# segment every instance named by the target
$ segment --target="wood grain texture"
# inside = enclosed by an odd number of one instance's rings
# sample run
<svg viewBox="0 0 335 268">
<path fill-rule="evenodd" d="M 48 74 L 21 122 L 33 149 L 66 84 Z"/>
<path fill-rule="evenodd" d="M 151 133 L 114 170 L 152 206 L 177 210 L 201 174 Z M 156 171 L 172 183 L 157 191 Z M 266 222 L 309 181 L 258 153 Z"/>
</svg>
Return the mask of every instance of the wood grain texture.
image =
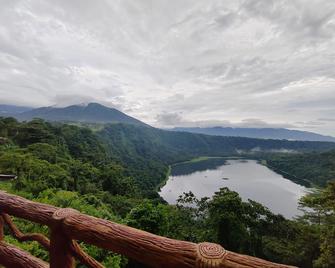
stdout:
<svg viewBox="0 0 335 268">
<path fill-rule="evenodd" d="M 199 267 L 203 268 L 218 267 L 222 268 L 227 267 L 259 267 L 286 268 L 291 266 L 273 263 L 257 258 L 228 251 L 224 249 L 219 245 L 211 243 L 203 243 L 197 244 L 185 241 L 176 240 L 163 237 L 113 222 L 82 214 L 73 209 L 59 209 L 55 207 L 43 204 L 36 203 L 4 192 L 0 192 L 0 210 L 9 214 L 35 222 L 45 224 L 51 228 L 51 241 L 50 250 L 51 268 L 62 267 L 73 267 L 74 263 L 71 254 L 78 251 L 77 245 L 71 240 L 77 240 L 116 252 L 153 267 Z M 92 267 L 103 267 L 98 264 L 92 261 Z M 89 256 L 81 256 L 83 261 Z"/>
<path fill-rule="evenodd" d="M 84 252 L 76 241 L 72 241 L 71 248 L 73 256 L 75 256 L 80 262 L 81 263 L 87 267 L 96 268 L 104 268 L 104 266 L 97 261 L 86 253 L 87 252 Z"/>
<path fill-rule="evenodd" d="M 20 249 L 6 243 L 2 242 L 0 242 L 0 265 L 3 265 L 4 267 L 11 268 L 48 268 L 49 266 L 48 264 L 24 251 Z"/>
<path fill-rule="evenodd" d="M 114 252 L 122 254 L 143 263 L 156 267 L 195 267 L 197 253 L 196 248 L 196 244 L 184 241 L 180 241 L 159 236 L 130 227 L 121 225 L 105 220 L 78 213 L 75 213 L 66 217 L 63 221 L 63 225 L 64 231 L 75 239 L 104 248 L 111 250 Z"/>
<path fill-rule="evenodd" d="M 42 245 L 46 250 L 50 251 L 50 242 L 48 238 L 41 234 L 33 233 L 23 234 L 17 227 L 13 222 L 11 218 L 8 214 L 2 213 L 0 215 L 0 240 L 2 240 L 1 229 L 3 233 L 3 227 L 5 223 L 8 226 L 10 231 L 15 238 L 20 242 L 31 241 L 35 241 Z M 77 258 L 82 264 L 88 267 L 97 268 L 104 268 L 100 263 L 83 251 L 79 245 L 76 241 L 71 241 L 71 254 Z"/>
<path fill-rule="evenodd" d="M 281 264 L 273 263 L 259 258 L 253 257 L 246 255 L 240 254 L 233 252 L 227 251 L 226 257 L 225 258 L 224 265 L 219 267 L 232 268 L 244 268 L 242 267 L 249 268 L 257 268 L 261 267 L 274 268 L 293 268 L 296 266 L 292 266 Z"/>
<path fill-rule="evenodd" d="M 50 268 L 60 268 L 58 267 L 67 268 L 75 268 L 75 262 L 71 252 L 72 241 L 71 237 L 64 233 L 62 224 L 63 218 L 58 216 L 58 211 L 66 211 L 69 209 L 60 209 L 55 211 L 52 217 L 52 223 L 50 227 L 51 231 L 50 240 Z"/>
<path fill-rule="evenodd" d="M 46 225 L 50 225 L 52 222 L 52 215 L 58 208 L 53 206 L 39 203 L 28 200 L 24 198 L 7 193 L 3 191 L 0 191 L 0 211 L 7 214 L 28 220 L 34 222 Z"/>
<path fill-rule="evenodd" d="M 74 268 L 75 266 L 75 262 L 73 257 L 71 253 L 71 240 L 67 235 L 63 233 L 61 228 L 55 228 L 55 227 L 51 229 L 50 246 L 50 268 L 60 268 L 58 267 L 67 268 Z"/>
<path fill-rule="evenodd" d="M 31 233 L 23 234 L 17 227 L 13 222 L 11 218 L 8 214 L 4 213 L 1 213 L 1 217 L 7 225 L 9 229 L 12 234 L 17 240 L 21 242 L 30 241 L 36 241 L 43 246 L 46 250 L 50 250 L 50 242 L 48 238 L 41 234 L 37 233 Z"/>
</svg>

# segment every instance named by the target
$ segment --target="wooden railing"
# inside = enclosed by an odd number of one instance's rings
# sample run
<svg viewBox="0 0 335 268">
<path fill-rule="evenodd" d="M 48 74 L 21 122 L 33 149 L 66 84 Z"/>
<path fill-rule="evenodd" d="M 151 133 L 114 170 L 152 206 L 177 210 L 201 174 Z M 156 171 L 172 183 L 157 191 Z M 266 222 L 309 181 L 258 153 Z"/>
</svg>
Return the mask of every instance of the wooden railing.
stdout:
<svg viewBox="0 0 335 268">
<path fill-rule="evenodd" d="M 159 236 L 123 225 L 86 215 L 69 208 L 58 208 L 53 206 L 30 201 L 24 198 L 0 191 L 0 265 L 12 268 L 70 268 L 75 267 L 75 259 L 88 267 L 100 268 L 102 265 L 83 251 L 76 241 L 80 241 L 121 254 L 151 267 L 271 267 L 275 268 L 292 266 L 273 263 L 257 258 L 228 251 L 219 245 L 205 242 L 197 244 L 189 242 L 171 239 Z M 50 265 L 22 250 L 4 242 L 4 225 L 7 225 L 12 235 L 20 241 L 37 241 L 49 252 Z M 50 228 L 50 240 L 43 235 L 34 233 L 24 234 L 14 225 L 10 215 L 28 220 L 39 224 L 46 225 Z"/>
</svg>

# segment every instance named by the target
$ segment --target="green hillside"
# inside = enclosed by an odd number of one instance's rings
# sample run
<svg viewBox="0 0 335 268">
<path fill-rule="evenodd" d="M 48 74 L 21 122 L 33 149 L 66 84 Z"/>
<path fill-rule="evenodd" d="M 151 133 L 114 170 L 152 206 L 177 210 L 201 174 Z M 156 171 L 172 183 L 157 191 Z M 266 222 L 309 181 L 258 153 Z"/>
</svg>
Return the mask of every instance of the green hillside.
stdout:
<svg viewBox="0 0 335 268">
<path fill-rule="evenodd" d="M 289 155 L 279 155 L 272 157 L 270 157 L 267 161 L 268 166 L 282 174 L 286 177 L 293 180 L 304 180 L 318 186 L 325 187 L 330 180 L 335 180 L 335 150 L 321 153 L 312 153 Z"/>
<path fill-rule="evenodd" d="M 0 182 L 0 189 L 40 202 L 62 207 L 71 207 L 90 215 L 125 224 L 163 236 L 195 242 L 207 241 L 219 243 L 229 250 L 263 258 L 271 261 L 296 265 L 300 267 L 332 267 L 335 262 L 332 252 L 335 247 L 334 238 L 334 184 L 330 184 L 326 189 L 307 197 L 302 201 L 303 206 L 314 209 L 298 220 L 287 220 L 283 216 L 274 214 L 264 206 L 251 200 L 243 201 L 239 194 L 226 188 L 218 189 L 212 199 L 197 200 L 191 192 L 181 197 L 177 206 L 168 205 L 158 197 L 155 187 L 165 178 L 168 164 L 208 153 L 212 150 L 216 154 L 230 154 L 240 150 L 252 150 L 255 146 L 269 150 L 281 148 L 300 151 L 321 150 L 332 144 L 271 141 L 237 138 L 211 137 L 193 134 L 168 132 L 147 127 L 138 127 L 120 124 L 110 125 L 96 133 L 87 128 L 64 124 L 53 124 L 38 120 L 21 123 L 12 118 L 0 118 L 0 173 L 19 175 L 16 180 L 9 182 Z M 108 267 L 140 267 L 122 256 L 86 245 L 82 245 L 89 254 Z M 35 243 L 20 243 L 6 233 L 5 241 L 18 246 L 45 260 L 49 259 L 47 252 Z M 48 234 L 48 229 L 16 218 L 15 222 L 24 233 L 33 232 Z"/>
</svg>

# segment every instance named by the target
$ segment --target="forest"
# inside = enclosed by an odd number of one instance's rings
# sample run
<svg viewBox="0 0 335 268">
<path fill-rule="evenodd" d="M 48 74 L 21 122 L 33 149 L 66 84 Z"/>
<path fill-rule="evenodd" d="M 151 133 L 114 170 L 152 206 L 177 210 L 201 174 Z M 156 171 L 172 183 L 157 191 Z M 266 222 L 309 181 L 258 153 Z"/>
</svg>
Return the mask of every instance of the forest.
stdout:
<svg viewBox="0 0 335 268">
<path fill-rule="evenodd" d="M 293 150 L 301 153 L 291 157 L 302 157 L 306 165 L 320 154 L 328 156 L 327 149 L 335 148 L 335 144 L 318 142 L 298 142 L 221 137 L 210 137 L 203 135 L 163 131 L 149 127 L 113 124 L 97 129 L 59 123 L 49 123 L 38 119 L 27 122 L 19 122 L 12 118 L 0 118 L 0 173 L 15 174 L 19 177 L 12 182 L 0 182 L 1 189 L 35 201 L 63 207 L 72 207 L 84 213 L 131 226 L 168 237 L 196 242 L 205 241 L 220 243 L 226 249 L 259 257 L 272 261 L 306 267 L 335 267 L 335 183 L 330 181 L 326 184 L 332 173 L 327 173 L 326 180 L 323 171 L 324 162 L 312 162 L 319 172 L 311 173 L 307 179 L 319 177 L 324 187 L 304 197 L 301 201 L 301 208 L 305 210 L 304 215 L 294 220 L 287 220 L 283 216 L 274 214 L 261 204 L 250 200 L 244 202 L 237 193 L 226 188 L 218 189 L 212 199 L 206 198 L 199 200 L 190 192 L 181 196 L 175 206 L 169 205 L 157 195 L 157 187 L 165 178 L 170 164 L 187 160 L 198 156 L 210 154 L 214 156 L 235 155 L 242 151 L 255 153 L 259 150 Z M 89 245 L 81 245 L 92 256 L 103 263 L 107 267 L 139 267 L 139 265 L 124 257 Z M 19 243 L 6 234 L 6 240 L 27 250 L 36 256 L 47 260 L 48 254 L 36 243 Z M 23 232 L 40 232 L 48 234 L 48 230 L 44 227 L 15 218 L 15 222 Z M 277 161 L 285 159 L 281 154 Z"/>
<path fill-rule="evenodd" d="M 278 155 L 272 156 L 267 159 L 267 165 L 289 179 L 295 180 L 297 181 L 302 180 L 306 181 L 311 185 L 321 187 L 325 187 L 329 181 L 335 179 L 335 149 L 327 152 L 315 152 L 302 154 L 282 155 Z"/>
</svg>

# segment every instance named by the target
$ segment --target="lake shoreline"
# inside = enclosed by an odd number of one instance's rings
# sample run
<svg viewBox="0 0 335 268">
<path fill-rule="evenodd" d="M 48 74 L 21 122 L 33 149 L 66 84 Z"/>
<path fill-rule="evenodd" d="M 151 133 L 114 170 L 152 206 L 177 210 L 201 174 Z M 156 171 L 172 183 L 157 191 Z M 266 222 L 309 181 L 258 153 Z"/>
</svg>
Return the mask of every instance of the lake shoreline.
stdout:
<svg viewBox="0 0 335 268">
<path fill-rule="evenodd" d="M 175 204 L 178 196 L 184 192 L 193 192 L 197 198 L 210 197 L 221 188 L 226 187 L 233 191 L 239 193 L 244 200 L 250 199 L 260 203 L 267 207 L 274 213 L 283 215 L 288 218 L 292 218 L 301 214 L 298 208 L 298 200 L 307 193 L 307 188 L 300 185 L 288 179 L 269 168 L 258 160 L 239 157 L 220 157 L 224 162 L 217 161 L 217 157 L 211 159 L 203 157 L 201 159 L 206 159 L 206 161 L 201 161 L 198 159 L 191 161 L 183 162 L 178 165 L 172 165 L 166 180 L 158 193 L 168 204 Z"/>
<path fill-rule="evenodd" d="M 194 163 L 195 163 L 208 160 L 211 159 L 221 159 L 223 158 L 228 160 L 229 159 L 239 159 L 244 157 L 238 157 L 216 156 L 201 156 L 199 157 L 193 158 L 185 161 L 173 163 L 173 164 L 168 165 L 168 169 L 166 173 L 166 175 L 163 181 L 162 181 L 155 187 L 155 191 L 160 192 L 162 187 L 164 187 L 169 179 L 170 174 L 171 176 L 171 171 L 173 167 L 181 164 Z"/>
<path fill-rule="evenodd" d="M 284 171 L 274 167 L 268 164 L 266 160 L 259 160 L 259 163 L 267 167 L 273 171 L 281 175 L 285 178 L 293 182 L 303 186 L 310 189 L 315 188 L 317 188 L 317 186 L 310 181 L 308 180 L 299 178 Z"/>
</svg>

